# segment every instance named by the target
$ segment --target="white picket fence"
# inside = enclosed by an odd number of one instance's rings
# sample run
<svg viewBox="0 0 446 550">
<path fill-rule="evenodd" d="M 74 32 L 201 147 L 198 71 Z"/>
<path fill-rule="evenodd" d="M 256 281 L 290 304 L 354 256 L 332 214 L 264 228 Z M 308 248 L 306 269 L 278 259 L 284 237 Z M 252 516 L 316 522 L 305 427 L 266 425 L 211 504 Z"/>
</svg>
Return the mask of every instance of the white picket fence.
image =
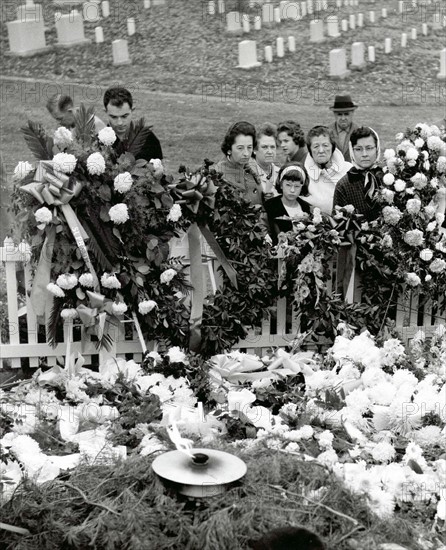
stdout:
<svg viewBox="0 0 446 550">
<path fill-rule="evenodd" d="M 113 349 L 108 352 L 97 350 L 95 342 L 82 326 L 73 326 L 69 323 L 64 324 L 63 339 L 55 348 L 48 345 L 44 327 L 38 325 L 30 302 L 29 291 L 31 287 L 32 277 L 30 265 L 11 240 L 7 238 L 0 250 L 0 269 L 4 268 L 6 289 L 8 326 L 6 331 L 2 331 L 2 342 L 0 348 L 0 369 L 22 367 L 25 359 L 30 367 L 37 367 L 42 364 L 52 366 L 58 362 L 63 363 L 69 344 L 70 352 L 76 356 L 78 352 L 83 356 L 87 365 L 97 364 L 109 355 L 142 361 L 142 348 L 132 321 L 126 331 L 124 323 L 115 328 Z M 234 347 L 250 353 L 264 353 L 268 348 L 291 346 L 299 331 L 299 319 L 293 315 L 284 298 L 277 299 L 275 320 L 265 319 L 259 329 L 250 331 L 245 339 L 238 342 Z M 417 295 L 412 293 L 407 300 L 399 300 L 397 310 L 396 324 L 403 341 L 413 337 L 417 330 L 422 329 L 429 335 L 436 325 L 446 322 L 445 315 L 441 316 L 436 315 L 435 304 L 430 303 L 420 310 Z M 346 298 L 350 301 L 360 301 L 360 292 L 356 279 L 352 276 Z M 155 344 L 148 342 L 147 347 L 152 350 Z M 19 302 L 21 297 L 25 299 L 24 303 Z M 8 332 L 5 338 L 3 332 Z"/>
</svg>

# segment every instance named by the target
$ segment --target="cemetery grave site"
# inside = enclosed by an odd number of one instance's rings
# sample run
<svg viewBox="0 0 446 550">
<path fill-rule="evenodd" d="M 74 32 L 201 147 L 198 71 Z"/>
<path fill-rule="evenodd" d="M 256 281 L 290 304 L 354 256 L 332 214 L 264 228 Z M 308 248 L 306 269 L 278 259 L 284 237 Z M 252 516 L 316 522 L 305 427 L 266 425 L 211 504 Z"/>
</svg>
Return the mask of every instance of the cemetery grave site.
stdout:
<svg viewBox="0 0 446 550">
<path fill-rule="evenodd" d="M 8 0 L 2 3 L 0 150 L 1 171 L 0 254 L 0 548 L 10 550 L 165 550 L 446 550 L 446 127 L 433 124 L 446 116 L 446 0 L 41 0 Z M 382 168 L 382 185 L 372 190 L 380 212 L 370 221 L 348 204 L 328 213 L 316 208 L 298 215 L 274 245 L 262 216 L 264 204 L 251 204 L 244 193 L 215 170 L 225 132 L 237 120 L 251 121 L 257 129 L 266 121 L 297 120 L 306 134 L 314 125 L 334 122 L 330 106 L 339 94 L 350 94 L 358 108 L 355 123 L 373 126 L 380 136 L 374 168 Z M 107 87 L 128 87 L 135 101 L 134 121 L 123 138 L 114 128 L 101 103 Z M 76 108 L 71 127 L 62 127 L 47 111 L 45 103 L 54 92 L 71 94 Z M 137 157 L 148 132 L 137 119 L 143 116 L 162 144 L 163 160 Z M 98 131 L 94 114 L 110 124 Z M 277 164 L 286 162 L 278 146 Z"/>
</svg>

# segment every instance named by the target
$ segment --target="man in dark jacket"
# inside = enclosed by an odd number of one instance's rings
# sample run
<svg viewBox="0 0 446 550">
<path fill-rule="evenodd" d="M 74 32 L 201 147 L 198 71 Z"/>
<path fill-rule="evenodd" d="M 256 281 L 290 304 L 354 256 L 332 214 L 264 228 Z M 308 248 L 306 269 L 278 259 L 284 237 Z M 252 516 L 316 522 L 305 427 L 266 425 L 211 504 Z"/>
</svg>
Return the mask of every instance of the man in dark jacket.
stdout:
<svg viewBox="0 0 446 550">
<path fill-rule="evenodd" d="M 115 150 L 124 152 L 129 129 L 133 114 L 133 99 L 131 93 L 125 88 L 117 86 L 107 89 L 104 95 L 104 107 L 108 117 L 109 124 L 115 132 L 118 138 L 114 145 Z M 144 144 L 136 155 L 136 159 L 146 159 L 148 162 L 153 159 L 158 159 L 162 160 L 163 157 L 160 143 L 158 139 L 152 131 L 148 129 L 149 130 Z"/>
<path fill-rule="evenodd" d="M 335 98 L 334 105 L 329 108 L 333 111 L 335 118 L 335 122 L 329 126 L 330 132 L 335 142 L 337 147 L 342 153 L 346 161 L 351 162 L 349 147 L 350 136 L 358 126 L 353 123 L 353 116 L 357 106 L 353 102 L 350 95 L 337 95 Z"/>
</svg>

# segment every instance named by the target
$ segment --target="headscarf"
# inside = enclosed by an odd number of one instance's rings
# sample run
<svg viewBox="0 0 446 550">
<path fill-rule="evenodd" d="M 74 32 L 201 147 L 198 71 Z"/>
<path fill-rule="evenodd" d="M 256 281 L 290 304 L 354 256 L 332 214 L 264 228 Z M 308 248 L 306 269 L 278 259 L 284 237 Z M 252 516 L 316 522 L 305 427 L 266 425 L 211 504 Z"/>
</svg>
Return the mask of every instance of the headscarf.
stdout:
<svg viewBox="0 0 446 550">
<path fill-rule="evenodd" d="M 372 198 L 377 188 L 377 183 L 375 175 L 372 171 L 379 167 L 379 161 L 381 153 L 380 144 L 380 140 L 378 135 L 376 131 L 370 127 L 364 127 L 370 129 L 376 139 L 376 143 L 377 153 L 375 161 L 373 165 L 365 169 L 359 166 L 356 161 L 354 152 L 351 140 L 349 140 L 349 151 L 353 168 L 349 171 L 352 176 L 364 175 L 364 188 L 367 190 L 366 193 L 370 198 Z"/>
</svg>

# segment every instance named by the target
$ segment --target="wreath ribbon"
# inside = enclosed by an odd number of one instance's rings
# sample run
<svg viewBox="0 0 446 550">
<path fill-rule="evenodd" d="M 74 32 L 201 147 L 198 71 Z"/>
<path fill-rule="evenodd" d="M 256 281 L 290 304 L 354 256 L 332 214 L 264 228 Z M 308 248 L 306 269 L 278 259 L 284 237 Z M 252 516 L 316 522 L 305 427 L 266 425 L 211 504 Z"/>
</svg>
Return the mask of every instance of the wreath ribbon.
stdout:
<svg viewBox="0 0 446 550">
<path fill-rule="evenodd" d="M 76 309 L 83 324 L 87 330 L 87 333 L 95 333 L 97 330 L 97 335 L 100 341 L 103 338 L 107 316 L 115 317 L 112 307 L 114 302 L 98 292 L 87 291 L 86 293 L 89 298 L 91 307 L 81 304 Z"/>
</svg>

